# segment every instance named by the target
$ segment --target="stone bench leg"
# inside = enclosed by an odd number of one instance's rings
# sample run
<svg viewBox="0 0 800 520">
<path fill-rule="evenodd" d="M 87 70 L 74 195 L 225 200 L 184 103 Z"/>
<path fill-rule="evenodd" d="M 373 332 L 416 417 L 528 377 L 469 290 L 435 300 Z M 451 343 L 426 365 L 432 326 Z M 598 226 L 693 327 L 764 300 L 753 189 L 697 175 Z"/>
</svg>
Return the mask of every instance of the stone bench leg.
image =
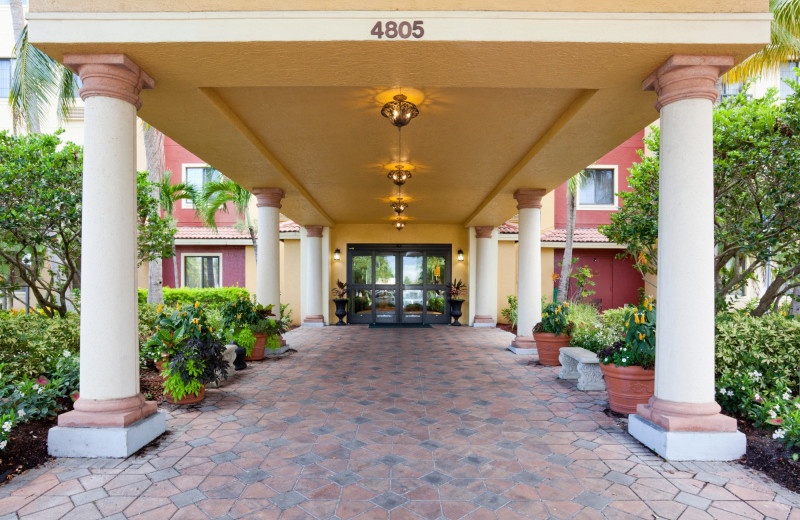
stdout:
<svg viewBox="0 0 800 520">
<path fill-rule="evenodd" d="M 559 354 L 559 362 L 562 364 L 559 372 L 559 378 L 571 380 L 579 378 L 578 368 L 578 364 L 577 360 L 561 352 Z"/>
<path fill-rule="evenodd" d="M 606 387 L 601 370 L 600 365 L 596 363 L 577 363 L 577 370 L 579 374 L 579 378 L 577 388 L 582 391 L 605 391 Z"/>
</svg>

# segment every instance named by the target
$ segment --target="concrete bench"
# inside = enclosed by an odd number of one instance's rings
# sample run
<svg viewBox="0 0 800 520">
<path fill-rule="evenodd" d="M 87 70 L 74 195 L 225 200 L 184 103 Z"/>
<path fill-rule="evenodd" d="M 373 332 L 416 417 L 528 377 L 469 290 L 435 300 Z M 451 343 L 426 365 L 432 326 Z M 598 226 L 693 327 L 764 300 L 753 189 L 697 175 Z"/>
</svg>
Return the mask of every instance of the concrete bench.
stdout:
<svg viewBox="0 0 800 520">
<path fill-rule="evenodd" d="M 597 355 L 581 347 L 562 347 L 560 350 L 559 359 L 561 366 L 559 374 L 559 378 L 564 379 L 578 380 L 577 389 L 584 391 L 605 391 L 606 387 L 600 367 Z"/>
</svg>

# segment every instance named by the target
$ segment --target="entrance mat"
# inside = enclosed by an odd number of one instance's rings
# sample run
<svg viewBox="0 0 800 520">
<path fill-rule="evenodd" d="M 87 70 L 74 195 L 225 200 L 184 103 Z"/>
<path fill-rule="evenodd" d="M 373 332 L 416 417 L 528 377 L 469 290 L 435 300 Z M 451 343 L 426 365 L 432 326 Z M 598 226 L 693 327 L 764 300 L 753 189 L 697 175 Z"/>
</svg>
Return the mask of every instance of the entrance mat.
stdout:
<svg viewBox="0 0 800 520">
<path fill-rule="evenodd" d="M 369 328 L 432 328 L 430 324 L 423 324 L 411 323 L 407 324 L 395 323 L 373 323 L 369 325 Z"/>
</svg>

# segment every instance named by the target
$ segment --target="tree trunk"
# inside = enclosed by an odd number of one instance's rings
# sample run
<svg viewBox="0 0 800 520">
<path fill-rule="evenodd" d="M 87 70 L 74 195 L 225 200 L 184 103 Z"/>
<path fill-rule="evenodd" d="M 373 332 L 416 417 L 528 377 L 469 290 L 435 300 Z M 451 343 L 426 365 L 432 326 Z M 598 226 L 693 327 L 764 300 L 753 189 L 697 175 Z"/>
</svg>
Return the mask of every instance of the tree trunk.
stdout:
<svg viewBox="0 0 800 520">
<path fill-rule="evenodd" d="M 164 158 L 163 135 L 160 131 L 149 125 L 144 125 L 144 142 L 148 172 L 148 179 L 150 182 L 157 183 L 161 181 L 163 176 L 165 158 Z M 163 303 L 163 260 L 160 258 L 148 261 L 148 303 Z M 151 196 L 159 200 L 158 188 L 154 187 L 151 191 Z"/>
<path fill-rule="evenodd" d="M 557 298 L 557 302 L 564 302 L 568 295 L 572 262 L 572 254 L 576 215 L 576 206 L 575 193 L 567 189 L 567 217 L 566 240 L 559 282 Z"/>
<path fill-rule="evenodd" d="M 792 294 L 793 301 L 791 307 L 791 314 L 796 317 L 800 316 L 800 287 L 795 287 Z"/>
<path fill-rule="evenodd" d="M 173 252 L 172 260 L 174 275 L 174 285 L 176 289 L 181 286 L 178 279 L 178 260 L 175 243 L 173 238 L 172 243 L 172 254 Z"/>
<path fill-rule="evenodd" d="M 244 212 L 246 221 L 251 239 L 253 245 L 254 253 L 254 257 L 257 265 L 257 238 L 255 233 L 255 229 L 252 223 L 248 208 L 246 208 Z"/>
<path fill-rule="evenodd" d="M 786 279 L 781 276 L 776 276 L 770 285 L 766 289 L 760 300 L 758 305 L 750 314 L 753 316 L 761 317 L 766 311 L 768 311 L 774 302 L 779 296 L 782 288 L 786 282 Z"/>
</svg>

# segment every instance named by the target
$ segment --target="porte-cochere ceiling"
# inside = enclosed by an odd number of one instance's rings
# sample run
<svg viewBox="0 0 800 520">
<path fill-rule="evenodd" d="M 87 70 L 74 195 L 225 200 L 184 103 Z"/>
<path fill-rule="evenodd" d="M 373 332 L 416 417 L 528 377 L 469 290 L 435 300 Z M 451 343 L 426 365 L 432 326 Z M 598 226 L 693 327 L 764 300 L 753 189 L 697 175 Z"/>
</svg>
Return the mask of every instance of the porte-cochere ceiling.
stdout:
<svg viewBox="0 0 800 520">
<path fill-rule="evenodd" d="M 609 1 L 590 7 L 567 1 L 562 8 L 573 12 L 520 12 L 514 2 L 489 8 L 508 11 L 331 12 L 295 11 L 244 11 L 257 8 L 247 2 L 211 2 L 189 8 L 203 12 L 148 12 L 146 3 L 137 8 L 122 2 L 92 3 L 76 8 L 61 0 L 42 0 L 31 5 L 31 41 L 59 60 L 66 53 L 125 53 L 157 82 L 153 90 L 144 91 L 139 116 L 245 187 L 280 187 L 286 191 L 282 212 L 300 224 L 386 223 L 392 214 L 385 199 L 394 193 L 384 168 L 398 160 L 416 165 L 414 177 L 404 188 L 415 223 L 498 225 L 516 212 L 512 192 L 518 188 L 553 188 L 657 118 L 654 93 L 642 91 L 641 81 L 673 54 L 733 55 L 738 62 L 768 41 L 769 19 L 767 1 L 712 2 L 702 14 L 689 2 L 653 2 L 649 13 L 637 13 L 628 1 Z M 391 88 L 415 88 L 424 93 L 419 116 L 403 129 L 402 152 L 398 152 L 397 130 L 381 116 L 377 94 Z M 380 20 L 421 20 L 426 32 L 421 39 L 377 39 L 369 30 Z"/>
</svg>

